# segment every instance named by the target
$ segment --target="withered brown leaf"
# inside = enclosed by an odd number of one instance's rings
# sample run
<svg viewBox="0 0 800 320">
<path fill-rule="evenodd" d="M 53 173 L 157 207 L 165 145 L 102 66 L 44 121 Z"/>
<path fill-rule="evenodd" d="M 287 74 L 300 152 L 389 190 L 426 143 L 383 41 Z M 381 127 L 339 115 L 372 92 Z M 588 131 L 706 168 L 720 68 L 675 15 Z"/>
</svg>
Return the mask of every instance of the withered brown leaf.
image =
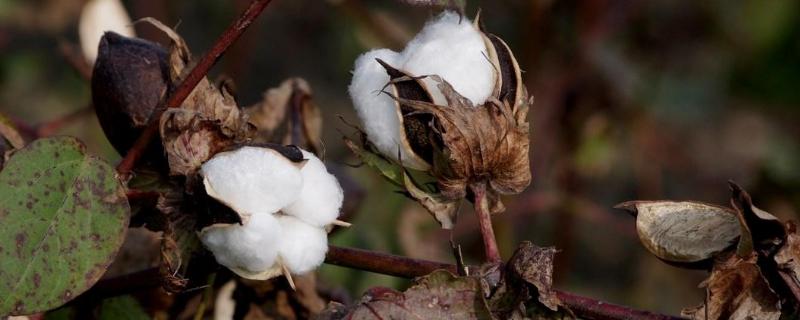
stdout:
<svg viewBox="0 0 800 320">
<path fill-rule="evenodd" d="M 179 108 L 165 111 L 160 120 L 160 132 L 172 175 L 193 176 L 202 163 L 221 150 L 231 145 L 249 140 L 254 135 L 254 129 L 247 121 L 247 116 L 240 111 L 233 97 L 224 87 L 216 88 L 205 76 L 190 94 Z M 167 34 L 172 41 L 169 57 L 169 75 L 172 83 L 178 83 L 188 70 L 187 66 L 192 63 L 190 50 L 183 39 L 173 30 L 152 18 L 141 19 L 152 24 Z"/>
<path fill-rule="evenodd" d="M 703 305 L 683 310 L 682 314 L 693 319 L 713 320 L 736 319 L 753 319 L 776 320 L 780 318 L 781 314 L 779 299 L 762 274 L 757 262 L 757 257 L 755 253 L 744 259 L 735 254 L 729 254 L 716 262 L 710 276 L 702 285 L 706 287 L 708 292 L 707 302 Z"/>
<path fill-rule="evenodd" d="M 517 250 L 509 261 L 507 267 L 510 271 L 512 275 L 535 287 L 538 294 L 538 301 L 553 311 L 557 311 L 560 304 L 560 301 L 552 287 L 553 265 L 554 257 L 558 250 L 553 247 L 539 247 L 528 241 L 521 243 Z"/>
<path fill-rule="evenodd" d="M 480 281 L 477 277 L 458 277 L 445 270 L 438 270 L 426 276 L 417 279 L 412 287 L 404 292 L 400 292 L 385 288 L 373 288 L 366 293 L 360 303 L 350 308 L 344 308 L 339 305 L 329 305 L 328 309 L 322 313 L 322 319 L 374 319 L 378 318 L 397 319 L 493 319 L 490 311 L 483 296 Z"/>
<path fill-rule="evenodd" d="M 800 297 L 800 236 L 797 235 L 797 229 L 795 223 L 791 221 L 786 223 L 787 236 L 786 240 L 775 256 L 774 259 L 777 264 L 778 272 L 780 272 L 790 290 L 796 297 Z"/>
<path fill-rule="evenodd" d="M 244 109 L 248 116 L 248 121 L 256 127 L 259 141 L 266 142 L 279 142 L 285 144 L 295 144 L 303 146 L 310 151 L 319 155 L 322 150 L 321 136 L 322 132 L 322 122 L 321 113 L 313 98 L 313 93 L 307 81 L 301 78 L 290 78 L 283 81 L 279 87 L 269 89 L 264 93 L 261 101 Z"/>
</svg>

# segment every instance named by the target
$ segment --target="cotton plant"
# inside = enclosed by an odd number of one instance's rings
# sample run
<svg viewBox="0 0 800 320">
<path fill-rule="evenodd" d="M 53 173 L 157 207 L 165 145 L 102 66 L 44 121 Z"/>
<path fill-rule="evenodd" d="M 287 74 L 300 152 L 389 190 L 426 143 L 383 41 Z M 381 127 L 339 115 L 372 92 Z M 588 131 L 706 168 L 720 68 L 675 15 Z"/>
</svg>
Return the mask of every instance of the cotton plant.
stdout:
<svg viewBox="0 0 800 320">
<path fill-rule="evenodd" d="M 314 270 L 323 262 L 327 251 L 327 233 L 331 225 L 348 225 L 337 220 L 343 199 L 343 192 L 336 178 L 328 172 L 323 162 L 312 153 L 293 146 L 277 148 L 254 146 L 245 146 L 235 150 L 219 153 L 202 165 L 200 172 L 206 192 L 211 197 L 224 204 L 239 214 L 242 224 L 214 224 L 199 231 L 203 244 L 215 255 L 216 261 L 244 278 L 264 280 L 284 274 L 292 285 L 291 274 L 304 274 Z"/>
<path fill-rule="evenodd" d="M 452 228 L 460 198 L 487 198 L 489 212 L 496 213 L 505 210 L 499 199 L 501 195 L 519 193 L 530 184 L 528 123 L 526 117 L 531 101 L 522 82 L 520 68 L 511 50 L 502 39 L 481 29 L 479 16 L 473 21 L 454 12 L 445 11 L 427 23 L 400 53 L 386 49 L 370 50 L 356 59 L 349 91 L 365 137 L 360 145 L 349 140 L 347 145 L 367 163 L 379 168 L 387 178 L 406 189 L 406 193 L 427 208 L 445 228 Z M 425 188 L 423 184 L 415 182 L 409 170 L 426 172 L 436 180 L 436 188 Z M 403 169 L 387 170 L 393 164 Z"/>
</svg>

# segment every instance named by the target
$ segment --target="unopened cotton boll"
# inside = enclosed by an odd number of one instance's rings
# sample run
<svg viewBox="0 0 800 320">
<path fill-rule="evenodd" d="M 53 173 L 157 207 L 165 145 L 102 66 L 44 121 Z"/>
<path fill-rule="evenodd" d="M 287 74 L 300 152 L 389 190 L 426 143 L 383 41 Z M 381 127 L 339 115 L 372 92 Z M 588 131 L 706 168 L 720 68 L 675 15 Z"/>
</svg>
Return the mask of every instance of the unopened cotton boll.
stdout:
<svg viewBox="0 0 800 320">
<path fill-rule="evenodd" d="M 279 240 L 281 236 L 281 225 L 272 214 L 262 213 L 253 215 L 242 225 L 237 224 L 225 225 L 214 225 L 202 230 L 200 237 L 203 243 L 214 255 L 218 263 L 236 272 L 257 273 L 267 270 L 275 265 L 278 252 Z"/>
<path fill-rule="evenodd" d="M 317 268 L 324 260 L 328 249 L 327 240 L 327 233 L 323 228 L 312 226 L 293 216 L 279 215 L 277 219 L 280 225 L 281 233 L 278 245 L 278 253 L 280 261 L 292 274 L 304 274 Z"/>
<path fill-rule="evenodd" d="M 274 213 L 294 202 L 299 196 L 303 182 L 303 177 L 297 165 L 273 149 L 257 147 L 243 147 L 233 151 L 219 153 L 202 165 L 201 170 L 207 194 L 223 203 L 240 214 L 249 215 L 258 212 Z"/>
<path fill-rule="evenodd" d="M 463 17 L 452 11 L 445 11 L 433 20 L 428 22 L 419 34 L 408 44 L 401 54 L 404 62 L 400 65 L 393 65 L 415 76 L 437 75 L 449 82 L 456 91 L 471 101 L 475 105 L 483 104 L 491 95 L 494 89 L 496 81 L 496 74 L 494 68 L 488 58 L 486 46 L 480 31 L 467 18 Z M 436 88 L 437 83 L 431 79 L 423 79 L 429 89 Z M 430 90 L 433 95 L 442 95 L 438 90 Z M 442 101 L 442 98 L 434 97 L 434 101 Z"/>
<path fill-rule="evenodd" d="M 307 161 L 300 171 L 303 177 L 303 185 L 297 200 L 288 206 L 282 209 L 282 212 L 288 215 L 294 216 L 314 226 L 323 227 L 333 222 L 338 216 L 343 200 L 343 191 L 336 178 L 328 172 L 323 162 L 313 154 L 305 150 L 301 150 L 304 157 Z"/>
<path fill-rule="evenodd" d="M 93 65 L 98 53 L 98 47 L 100 40 L 105 32 L 109 31 L 113 31 L 121 35 L 129 37 L 135 37 L 135 32 L 128 14 L 120 0 L 90 0 L 85 3 L 81 13 L 79 24 L 79 34 L 82 50 L 85 58 L 90 65 Z"/>
</svg>

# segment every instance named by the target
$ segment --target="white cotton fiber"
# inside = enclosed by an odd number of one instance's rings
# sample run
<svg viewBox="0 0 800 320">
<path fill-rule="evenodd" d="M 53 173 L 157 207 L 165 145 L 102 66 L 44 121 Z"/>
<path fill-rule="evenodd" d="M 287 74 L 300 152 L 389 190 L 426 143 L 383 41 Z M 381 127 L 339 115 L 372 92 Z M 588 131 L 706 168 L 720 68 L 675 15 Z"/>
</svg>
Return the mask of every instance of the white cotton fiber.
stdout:
<svg viewBox="0 0 800 320">
<path fill-rule="evenodd" d="M 237 224 L 227 225 L 215 225 L 203 230 L 201 237 L 202 242 L 214 255 L 218 263 L 232 269 L 241 269 L 255 273 L 266 270 L 275 264 L 278 251 L 279 239 L 282 235 L 280 222 L 271 214 L 262 213 L 252 215 L 243 226 Z"/>
<path fill-rule="evenodd" d="M 282 209 L 283 213 L 294 216 L 314 226 L 323 227 L 333 222 L 338 216 L 343 200 L 343 191 L 336 178 L 328 172 L 323 162 L 313 154 L 302 149 L 303 157 L 308 160 L 300 171 L 303 177 L 303 185 L 297 200 L 288 206 Z"/>
<path fill-rule="evenodd" d="M 423 160 L 408 153 L 412 152 L 401 147 L 399 111 L 393 99 L 387 95 L 378 93 L 390 81 L 386 71 L 374 58 L 380 58 L 392 66 L 414 76 L 438 75 L 452 85 L 455 90 L 468 99 L 475 105 L 483 104 L 492 94 L 496 81 L 496 73 L 488 57 L 487 51 L 481 32 L 473 26 L 472 22 L 454 12 L 445 11 L 426 25 L 401 53 L 385 49 L 372 50 L 357 58 L 349 91 L 357 113 L 363 124 L 363 128 L 370 142 L 375 145 L 379 152 L 395 160 L 401 157 L 404 166 L 418 170 L 429 170 L 429 165 Z M 438 83 L 430 77 L 422 78 L 435 104 L 443 104 L 447 102 L 437 87 Z"/>
<path fill-rule="evenodd" d="M 279 216 L 277 218 L 281 228 L 281 234 L 278 247 L 278 253 L 280 260 L 289 270 L 293 274 L 304 274 L 317 268 L 324 260 L 327 250 L 327 233 L 323 228 L 312 226 L 292 216 Z"/>
<path fill-rule="evenodd" d="M 85 3 L 81 13 L 79 24 L 79 35 L 82 49 L 85 58 L 91 66 L 93 65 L 98 53 L 98 48 L 100 40 L 106 31 L 113 31 L 121 35 L 129 37 L 135 37 L 135 33 L 130 20 L 129 16 L 120 0 L 90 0 Z"/>
<path fill-rule="evenodd" d="M 390 79 L 385 70 L 375 59 L 378 58 L 393 66 L 399 65 L 401 61 L 399 54 L 388 49 L 380 49 L 368 52 L 362 55 L 356 60 L 354 74 L 349 88 L 349 92 L 357 113 L 363 124 L 363 129 L 371 143 L 383 154 L 399 162 L 398 155 L 403 159 L 403 165 L 413 169 L 422 170 L 427 170 L 429 165 L 408 154 L 405 149 L 400 147 L 400 128 L 399 111 L 392 97 L 381 92 Z"/>
<path fill-rule="evenodd" d="M 496 80 L 495 70 L 488 58 L 487 50 L 481 33 L 466 17 L 460 17 L 456 12 L 446 11 L 433 20 L 428 22 L 419 34 L 408 44 L 401 54 L 404 62 L 399 66 L 395 66 L 415 76 L 428 75 L 438 75 L 450 83 L 457 92 L 472 101 L 474 105 L 483 104 L 493 92 Z M 436 88 L 432 79 L 424 79 L 429 88 Z"/>
<path fill-rule="evenodd" d="M 296 165 L 276 151 L 268 148 L 252 147 L 243 147 L 234 151 L 219 153 L 201 166 L 201 173 L 204 178 L 205 187 L 208 194 L 241 214 L 252 214 L 258 212 L 274 213 L 298 199 L 303 182 L 302 175 Z"/>
</svg>

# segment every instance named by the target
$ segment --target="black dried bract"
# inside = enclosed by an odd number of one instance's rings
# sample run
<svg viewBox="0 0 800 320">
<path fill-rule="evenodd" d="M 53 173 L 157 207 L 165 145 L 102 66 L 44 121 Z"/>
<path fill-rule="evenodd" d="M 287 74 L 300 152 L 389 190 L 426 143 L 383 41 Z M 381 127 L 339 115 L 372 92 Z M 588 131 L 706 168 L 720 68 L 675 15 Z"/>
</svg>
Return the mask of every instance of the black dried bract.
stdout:
<svg viewBox="0 0 800 320">
<path fill-rule="evenodd" d="M 487 36 L 495 48 L 500 66 L 499 73 L 502 79 L 501 87 L 498 99 L 502 101 L 505 100 L 512 104 L 516 103 L 517 87 L 518 85 L 517 72 L 513 62 L 513 55 L 505 42 L 494 34 L 486 33 Z"/>
<path fill-rule="evenodd" d="M 294 145 L 285 145 L 274 143 L 245 143 L 247 144 L 233 146 L 222 151 L 233 151 L 245 146 L 267 148 L 271 149 L 276 151 L 286 158 L 292 162 L 298 163 L 302 162 L 306 160 L 300 148 Z"/>
</svg>

